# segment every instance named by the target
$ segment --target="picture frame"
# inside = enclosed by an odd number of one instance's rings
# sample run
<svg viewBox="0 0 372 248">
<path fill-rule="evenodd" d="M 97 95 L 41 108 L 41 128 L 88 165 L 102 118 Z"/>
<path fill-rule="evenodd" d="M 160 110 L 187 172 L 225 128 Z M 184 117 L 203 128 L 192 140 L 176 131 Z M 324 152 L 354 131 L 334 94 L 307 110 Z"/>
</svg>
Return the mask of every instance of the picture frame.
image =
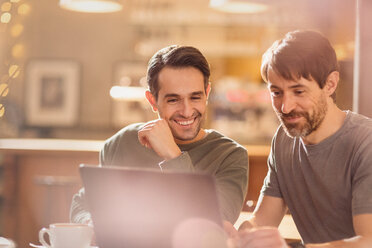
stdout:
<svg viewBox="0 0 372 248">
<path fill-rule="evenodd" d="M 72 60 L 56 59 L 36 59 L 30 61 L 26 67 L 26 90 L 25 94 L 26 100 L 26 123 L 31 126 L 43 126 L 41 127 L 56 126 L 67 127 L 76 124 L 78 117 L 78 108 L 80 89 L 80 66 L 78 62 Z"/>
</svg>

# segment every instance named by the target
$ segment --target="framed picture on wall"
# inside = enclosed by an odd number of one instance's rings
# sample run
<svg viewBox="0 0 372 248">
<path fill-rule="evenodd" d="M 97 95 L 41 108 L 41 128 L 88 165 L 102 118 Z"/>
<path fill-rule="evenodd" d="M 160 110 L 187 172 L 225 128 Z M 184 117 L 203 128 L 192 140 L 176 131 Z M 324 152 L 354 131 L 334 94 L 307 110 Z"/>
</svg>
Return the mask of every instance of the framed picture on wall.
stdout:
<svg viewBox="0 0 372 248">
<path fill-rule="evenodd" d="M 26 85 L 25 89 L 26 105 L 26 121 L 29 126 L 72 126 L 77 123 L 78 111 L 80 80 L 80 66 L 76 61 L 51 59 L 37 59 L 29 62 L 26 67 Z"/>
</svg>

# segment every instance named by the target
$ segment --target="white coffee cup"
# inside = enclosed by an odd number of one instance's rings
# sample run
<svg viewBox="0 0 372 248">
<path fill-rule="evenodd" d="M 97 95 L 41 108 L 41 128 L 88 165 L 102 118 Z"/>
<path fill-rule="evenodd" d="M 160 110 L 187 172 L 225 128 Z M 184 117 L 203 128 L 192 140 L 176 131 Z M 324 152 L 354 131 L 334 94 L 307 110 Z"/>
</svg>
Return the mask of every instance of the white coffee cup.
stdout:
<svg viewBox="0 0 372 248">
<path fill-rule="evenodd" d="M 1 237 L 0 238 L 0 248 L 15 248 L 15 245 L 13 241 L 12 240 Z"/>
<path fill-rule="evenodd" d="M 74 247 L 85 248 L 90 248 L 91 241 L 93 234 L 93 228 L 87 224 L 67 223 L 56 223 L 54 224 L 50 224 L 49 228 L 42 228 L 39 232 L 39 240 L 42 245 L 48 248 L 70 248 Z M 46 233 L 48 234 L 51 245 L 47 243 L 44 238 Z"/>
</svg>

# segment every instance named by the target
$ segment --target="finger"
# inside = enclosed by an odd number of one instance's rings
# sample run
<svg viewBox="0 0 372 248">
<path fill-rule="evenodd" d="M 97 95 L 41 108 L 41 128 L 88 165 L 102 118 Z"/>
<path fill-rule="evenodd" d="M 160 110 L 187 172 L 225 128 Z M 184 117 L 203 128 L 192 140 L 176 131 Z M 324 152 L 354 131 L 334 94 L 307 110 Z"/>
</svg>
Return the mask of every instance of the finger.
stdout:
<svg viewBox="0 0 372 248">
<path fill-rule="evenodd" d="M 231 238 L 230 237 L 227 241 L 227 247 L 230 248 L 238 248 L 238 244 L 237 246 L 235 239 Z"/>
<path fill-rule="evenodd" d="M 140 130 L 148 130 L 154 127 L 155 125 L 155 123 L 148 123 L 144 125 Z"/>
<path fill-rule="evenodd" d="M 252 242 L 245 246 L 245 247 L 256 248 L 288 248 L 288 246 L 284 243 L 282 243 L 278 240 L 274 240 L 270 239 L 272 240 L 253 240 Z"/>
<path fill-rule="evenodd" d="M 254 227 L 253 226 L 249 221 L 244 221 L 246 222 L 243 222 L 240 226 L 238 230 L 240 231 L 241 230 L 248 230 Z"/>
<path fill-rule="evenodd" d="M 142 129 L 155 126 L 157 122 L 158 124 L 159 120 L 160 119 L 157 119 L 150 121 L 144 124 L 142 128 L 141 127 L 141 131 Z"/>
<path fill-rule="evenodd" d="M 245 247 L 250 244 L 251 240 L 252 242 L 252 236 L 254 235 L 246 230 L 242 230 L 244 231 L 239 231 L 237 236 L 235 238 L 235 245 L 238 247 Z"/>
<path fill-rule="evenodd" d="M 255 228 L 248 231 L 248 230 L 242 231 L 244 232 L 239 232 L 239 241 L 240 241 L 239 245 L 242 247 L 286 247 L 285 241 L 284 240 L 280 235 L 279 231 L 275 228 L 259 228 L 257 229 Z"/>
<path fill-rule="evenodd" d="M 150 143 L 147 137 L 147 132 L 144 130 L 142 130 L 138 132 L 138 139 L 141 145 L 142 145 L 148 148 L 152 148 L 151 147 Z"/>
<path fill-rule="evenodd" d="M 262 227 L 258 228 L 253 228 L 247 231 L 253 234 L 254 236 L 259 237 L 275 236 L 280 237 L 280 234 L 277 228 L 271 227 Z"/>
<path fill-rule="evenodd" d="M 230 237 L 234 237 L 238 235 L 238 231 L 236 230 L 232 224 L 233 223 L 227 222 L 229 221 L 224 221 L 223 224 L 224 229 L 228 236 Z"/>
<path fill-rule="evenodd" d="M 159 124 L 157 123 L 161 123 L 165 121 L 166 120 L 160 119 L 157 119 L 150 121 L 145 124 L 144 127 L 147 126 L 153 126 Z"/>
</svg>

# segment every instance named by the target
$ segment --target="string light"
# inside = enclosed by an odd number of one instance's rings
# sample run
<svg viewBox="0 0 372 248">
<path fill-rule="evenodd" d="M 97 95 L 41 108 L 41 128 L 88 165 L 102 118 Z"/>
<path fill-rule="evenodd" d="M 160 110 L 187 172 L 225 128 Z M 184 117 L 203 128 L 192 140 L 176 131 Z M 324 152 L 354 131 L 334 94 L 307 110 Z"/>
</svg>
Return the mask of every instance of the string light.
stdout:
<svg viewBox="0 0 372 248">
<path fill-rule="evenodd" d="M 9 88 L 7 84 L 3 83 L 4 84 L 0 84 L 0 95 L 1 97 L 5 97 L 7 96 L 9 92 Z"/>
<path fill-rule="evenodd" d="M 20 71 L 20 67 L 17 65 L 12 65 L 9 67 L 8 74 L 9 72 L 9 77 L 11 78 L 15 78 L 19 75 Z"/>
<path fill-rule="evenodd" d="M 13 57 L 15 58 L 19 58 L 23 56 L 24 54 L 24 45 L 22 44 L 17 44 L 12 47 L 12 51 L 11 52 Z"/>
<path fill-rule="evenodd" d="M 15 38 L 21 35 L 24 29 L 23 25 L 19 24 L 16 24 L 12 26 L 10 30 L 10 32 L 11 36 Z"/>
<path fill-rule="evenodd" d="M 5 12 L 9 12 L 11 10 L 11 6 L 12 6 L 10 2 L 4 2 L 1 6 L 1 11 Z"/>
<path fill-rule="evenodd" d="M 25 15 L 29 14 L 29 13 L 31 9 L 31 7 L 27 4 L 25 3 L 21 5 L 18 8 L 18 14 L 21 15 Z"/>
<path fill-rule="evenodd" d="M 10 22 L 11 18 L 11 14 L 7 12 L 6 12 L 2 14 L 0 18 L 1 23 L 2 23 L 6 24 Z"/>
<path fill-rule="evenodd" d="M 10 29 L 6 29 L 6 27 L 15 17 L 17 13 L 22 16 L 24 16 L 30 13 L 31 9 L 30 5 L 26 3 L 18 4 L 21 0 L 9 0 L 3 2 L 0 6 L 1 13 L 0 14 L 0 24 L 4 27 L 0 32 L 5 32 L 3 31 L 9 30 L 10 37 L 17 38 L 23 33 L 24 27 L 21 23 L 13 24 Z M 9 85 L 13 79 L 17 78 L 20 74 L 21 69 L 18 63 L 9 62 L 10 59 L 5 58 L 3 62 L 8 67 L 6 73 L 0 77 L 0 119 L 5 115 L 5 104 L 3 101 L 4 98 L 8 96 L 9 92 L 10 92 Z M 10 55 L 14 58 L 21 58 L 24 54 L 24 45 L 21 43 L 16 43 L 9 49 L 11 53 Z"/>
<path fill-rule="evenodd" d="M 5 110 L 5 108 L 3 104 L 0 104 L 0 118 L 4 116 Z"/>
<path fill-rule="evenodd" d="M 9 88 L 7 84 L 3 83 L 5 84 L 0 84 L 0 97 L 5 97 L 7 96 L 9 92 Z M 0 104 L 0 118 L 4 116 L 5 112 L 5 106 L 2 104 Z"/>
</svg>

